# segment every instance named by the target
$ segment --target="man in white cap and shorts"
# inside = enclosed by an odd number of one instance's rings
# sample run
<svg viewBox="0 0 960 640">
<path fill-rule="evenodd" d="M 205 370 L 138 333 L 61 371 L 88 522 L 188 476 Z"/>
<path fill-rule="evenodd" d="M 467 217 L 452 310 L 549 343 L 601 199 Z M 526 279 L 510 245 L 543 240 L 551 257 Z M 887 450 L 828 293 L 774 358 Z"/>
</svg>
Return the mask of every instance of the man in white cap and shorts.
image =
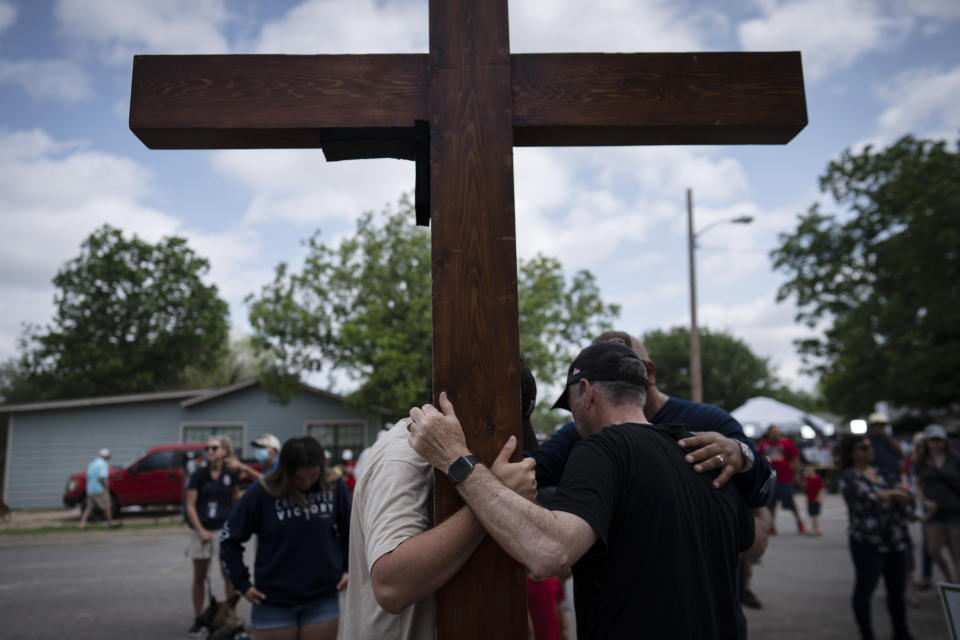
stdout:
<svg viewBox="0 0 960 640">
<path fill-rule="evenodd" d="M 81 516 L 79 528 L 84 529 L 94 506 L 102 510 L 105 515 L 110 528 L 120 527 L 122 523 L 112 520 L 112 508 L 109 490 L 109 467 L 110 451 L 104 448 L 99 451 L 98 456 L 88 465 L 86 475 L 86 505 Z"/>
</svg>

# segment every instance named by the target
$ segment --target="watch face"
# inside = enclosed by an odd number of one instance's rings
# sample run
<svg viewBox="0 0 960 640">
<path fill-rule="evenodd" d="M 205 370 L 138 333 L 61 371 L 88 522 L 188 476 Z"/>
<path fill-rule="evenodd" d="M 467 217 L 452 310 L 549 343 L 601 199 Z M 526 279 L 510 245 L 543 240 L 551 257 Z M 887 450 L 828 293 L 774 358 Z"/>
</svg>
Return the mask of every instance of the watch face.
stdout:
<svg viewBox="0 0 960 640">
<path fill-rule="evenodd" d="M 461 456 L 451 463 L 448 470 L 448 478 L 455 484 L 463 480 L 473 468 L 476 462 L 476 458 L 472 456 Z"/>
</svg>

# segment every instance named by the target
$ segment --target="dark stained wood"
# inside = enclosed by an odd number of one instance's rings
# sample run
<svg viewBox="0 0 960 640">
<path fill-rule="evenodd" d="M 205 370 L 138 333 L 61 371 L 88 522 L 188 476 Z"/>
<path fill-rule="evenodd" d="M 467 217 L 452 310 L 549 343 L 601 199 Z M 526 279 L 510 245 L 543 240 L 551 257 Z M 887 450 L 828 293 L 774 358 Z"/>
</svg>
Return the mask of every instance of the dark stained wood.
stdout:
<svg viewBox="0 0 960 640">
<path fill-rule="evenodd" d="M 423 55 L 213 56 L 136 56 L 131 97 L 130 127 L 150 148 L 324 148 L 329 160 L 384 157 L 414 159 L 414 122 L 429 120 L 427 93 L 429 69 L 449 65 L 446 49 L 430 56 Z M 799 52 L 773 53 L 513 54 L 510 58 L 514 146 L 554 146 L 654 144 L 784 144 L 808 123 Z M 468 42 L 463 60 L 475 55 L 480 45 Z M 503 60 L 508 52 L 497 46 L 495 56 Z M 488 36 L 496 30 L 484 25 L 483 33 Z"/>
<path fill-rule="evenodd" d="M 799 53 L 544 54 L 509 54 L 507 0 L 430 0 L 430 54 L 280 56 L 136 56 L 134 62 L 129 127 L 151 149 L 242 148 L 322 148 L 328 160 L 385 157 L 415 159 L 417 223 L 433 223 L 434 390 L 450 392 L 472 450 L 489 465 L 509 435 L 521 436 L 512 146 L 786 143 L 808 123 Z M 527 634 L 524 570 L 488 537 L 463 569 L 438 594 L 438 638 L 462 640 L 519 640 Z M 441 522 L 459 507 L 454 490 L 443 475 L 436 482 L 436 520 Z"/>
<path fill-rule="evenodd" d="M 511 56 L 514 140 L 516 146 L 670 144 L 782 144 L 792 139 L 807 123 L 800 52 L 768 53 L 518 54 Z"/>
<path fill-rule="evenodd" d="M 472 451 L 489 466 L 510 434 L 520 438 L 520 395 L 509 51 L 505 0 L 438 0 L 431 2 L 431 39 L 430 142 L 434 349 L 434 394 L 446 390 L 452 397 Z M 438 638 L 523 638 L 526 625 L 525 570 L 488 537 L 467 563 L 437 594 Z M 440 523 L 459 508 L 456 492 L 445 476 L 437 473 L 435 491 L 435 520 Z"/>
<path fill-rule="evenodd" d="M 411 140 L 415 120 L 427 120 L 427 56 L 423 54 L 390 55 L 241 55 L 135 56 L 131 96 L 130 128 L 149 148 L 302 148 L 323 146 L 324 141 Z"/>
</svg>

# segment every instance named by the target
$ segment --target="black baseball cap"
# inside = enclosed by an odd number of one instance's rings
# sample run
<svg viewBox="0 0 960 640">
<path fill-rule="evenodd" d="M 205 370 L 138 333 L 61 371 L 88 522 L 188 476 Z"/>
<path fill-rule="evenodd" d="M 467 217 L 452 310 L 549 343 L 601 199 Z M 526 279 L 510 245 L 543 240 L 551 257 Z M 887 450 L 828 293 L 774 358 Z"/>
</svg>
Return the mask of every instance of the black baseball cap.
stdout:
<svg viewBox="0 0 960 640">
<path fill-rule="evenodd" d="M 621 381 L 647 389 L 649 384 L 643 362 L 631 348 L 619 342 L 607 342 L 594 343 L 580 352 L 568 369 L 568 375 L 564 390 L 552 408 L 560 408 L 569 410 L 569 387 L 583 378 L 592 382 L 605 381 Z M 635 360 L 639 362 L 639 367 L 624 362 L 628 360 Z"/>
</svg>

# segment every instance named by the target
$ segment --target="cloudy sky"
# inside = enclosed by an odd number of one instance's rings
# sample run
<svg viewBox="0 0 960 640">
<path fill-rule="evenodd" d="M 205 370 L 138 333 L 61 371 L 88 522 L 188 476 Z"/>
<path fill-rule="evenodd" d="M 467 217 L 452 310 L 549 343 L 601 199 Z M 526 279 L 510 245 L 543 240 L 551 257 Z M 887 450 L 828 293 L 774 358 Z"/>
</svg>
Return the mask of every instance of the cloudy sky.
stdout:
<svg viewBox="0 0 960 640">
<path fill-rule="evenodd" d="M 784 275 L 772 272 L 768 256 L 780 233 L 793 230 L 797 215 L 820 198 L 816 178 L 845 148 L 890 143 L 905 133 L 956 140 L 960 126 L 960 10 L 958 0 L 744 0 L 723 2 L 634 0 L 510 0 L 510 31 L 512 52 L 771 51 L 802 51 L 810 125 L 786 146 L 516 149 L 517 253 L 527 259 L 539 252 L 559 257 L 567 270 L 590 269 L 598 278 L 605 299 L 623 305 L 620 327 L 635 333 L 689 323 L 685 189 L 693 188 L 697 228 L 742 214 L 755 216 L 752 225 L 718 225 L 702 237 L 697 259 L 700 326 L 731 332 L 773 363 L 779 375 L 798 388 L 812 388 L 813 381 L 800 375 L 792 341 L 806 332 L 793 322 L 794 306 L 774 302 Z M 231 320 L 238 332 L 248 328 L 243 298 L 267 282 L 279 260 L 301 263 L 301 241 L 318 229 L 329 243 L 351 231 L 360 212 L 381 209 L 414 187 L 413 163 L 389 160 L 326 163 L 320 151 L 148 151 L 127 127 L 132 55 L 140 53 L 360 53 L 427 52 L 427 0 L 0 0 L 0 239 L 0 360 L 13 356 L 23 323 L 47 324 L 53 311 L 51 278 L 93 230 L 106 222 L 151 241 L 177 233 L 212 262 L 210 277 L 231 305 Z"/>
</svg>

